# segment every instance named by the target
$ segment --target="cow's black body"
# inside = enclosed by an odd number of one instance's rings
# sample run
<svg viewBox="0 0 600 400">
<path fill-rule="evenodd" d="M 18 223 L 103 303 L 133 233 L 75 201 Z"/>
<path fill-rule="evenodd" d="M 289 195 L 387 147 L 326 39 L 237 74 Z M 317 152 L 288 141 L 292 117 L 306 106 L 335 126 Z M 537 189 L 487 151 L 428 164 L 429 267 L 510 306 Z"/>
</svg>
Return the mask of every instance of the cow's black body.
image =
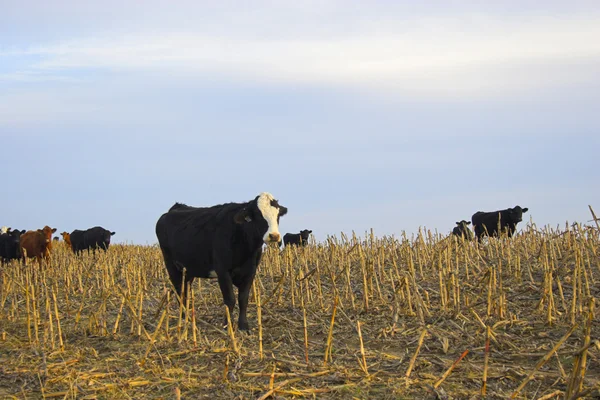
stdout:
<svg viewBox="0 0 600 400">
<path fill-rule="evenodd" d="M 312 232 L 312 230 L 301 230 L 299 234 L 286 233 L 283 238 L 285 246 L 292 245 L 297 245 L 306 246 L 308 243 L 309 236 Z"/>
<path fill-rule="evenodd" d="M 257 201 L 260 195 L 253 200 L 245 203 L 231 203 L 207 207 L 192 207 L 177 203 L 166 213 L 159 218 L 156 225 L 156 233 L 170 279 L 181 300 L 185 301 L 187 284 L 192 282 L 194 278 L 211 278 L 216 274 L 225 304 L 232 313 L 235 303 L 233 285 L 237 286 L 240 312 L 238 323 L 240 329 L 249 329 L 246 315 L 249 293 L 262 253 L 262 247 L 265 235 L 270 228 L 258 207 Z M 270 204 L 278 210 L 277 219 L 286 214 L 287 209 L 272 199 Z M 281 239 L 277 232 L 277 236 L 269 237 L 269 241 L 277 242 Z M 185 285 L 182 292 L 183 271 L 185 267 Z"/>
<path fill-rule="evenodd" d="M 481 239 L 482 237 L 487 235 L 492 236 L 498 236 L 499 232 L 498 228 L 500 227 L 500 232 L 506 232 L 509 237 L 512 237 L 516 230 L 517 224 L 522 221 L 522 214 L 528 211 L 528 208 L 522 208 L 519 206 L 514 206 L 516 207 L 492 212 L 487 212 L 477 211 L 471 218 L 477 239 Z"/>
<path fill-rule="evenodd" d="M 8 232 L 0 235 L 0 261 L 4 261 L 7 262 L 14 259 L 20 259 L 22 255 L 20 245 L 20 236 L 26 232 L 25 230 L 9 230 Z"/>
<path fill-rule="evenodd" d="M 74 230 L 70 235 L 71 246 L 73 251 L 77 253 L 81 251 L 89 250 L 102 249 L 106 250 L 109 248 L 111 237 L 115 233 L 98 226 L 83 231 L 81 230 Z"/>
</svg>

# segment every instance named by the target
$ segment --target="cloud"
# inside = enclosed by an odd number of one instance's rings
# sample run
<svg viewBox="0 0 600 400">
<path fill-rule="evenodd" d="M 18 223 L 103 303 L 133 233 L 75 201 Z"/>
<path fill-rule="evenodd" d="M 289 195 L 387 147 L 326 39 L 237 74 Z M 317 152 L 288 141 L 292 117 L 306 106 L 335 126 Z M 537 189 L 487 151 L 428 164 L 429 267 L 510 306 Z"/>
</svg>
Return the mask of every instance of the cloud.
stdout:
<svg viewBox="0 0 600 400">
<path fill-rule="evenodd" d="M 371 21 L 360 23 L 358 28 L 343 35 L 333 32 L 315 37 L 308 31 L 274 37 L 265 37 L 234 29 L 226 34 L 221 32 L 153 33 L 131 33 L 117 36 L 103 35 L 0 52 L 0 59 L 26 57 L 33 59 L 24 70 L 10 71 L 3 79 L 67 77 L 75 71 L 90 69 L 107 73 L 141 72 L 167 75 L 174 79 L 207 79 L 277 83 L 297 85 L 344 86 L 420 96 L 478 96 L 542 88 L 551 85 L 588 82 L 595 79 L 600 62 L 600 31 L 600 15 L 584 16 L 513 18 L 470 15 L 451 17 L 420 18 L 410 21 L 388 17 L 376 24 Z"/>
</svg>

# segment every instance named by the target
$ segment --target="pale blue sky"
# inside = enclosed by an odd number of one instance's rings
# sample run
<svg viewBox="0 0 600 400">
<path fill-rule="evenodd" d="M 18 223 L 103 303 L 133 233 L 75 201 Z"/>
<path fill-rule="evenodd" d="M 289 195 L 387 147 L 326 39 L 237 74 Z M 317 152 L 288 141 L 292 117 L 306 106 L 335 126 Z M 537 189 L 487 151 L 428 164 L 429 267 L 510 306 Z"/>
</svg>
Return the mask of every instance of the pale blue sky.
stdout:
<svg viewBox="0 0 600 400">
<path fill-rule="evenodd" d="M 251 199 L 264 190 L 273 193 L 290 211 L 281 221 L 281 233 L 312 229 L 319 241 L 328 235 L 374 228 L 377 235 L 415 232 L 421 226 L 445 232 L 478 210 L 492 210 L 520 205 L 531 210 L 524 216 L 540 225 L 589 220 L 588 203 L 600 210 L 599 194 L 600 104 L 600 5 L 597 1 L 461 2 L 411 2 L 322 0 L 293 2 L 259 1 L 244 5 L 233 1 L 126 2 L 24 1 L 0 0 L 0 138 L 4 164 L 0 224 L 29 230 L 47 225 L 68 231 L 100 225 L 117 232 L 114 242 L 155 243 L 155 220 L 176 201 L 198 206 Z"/>
</svg>

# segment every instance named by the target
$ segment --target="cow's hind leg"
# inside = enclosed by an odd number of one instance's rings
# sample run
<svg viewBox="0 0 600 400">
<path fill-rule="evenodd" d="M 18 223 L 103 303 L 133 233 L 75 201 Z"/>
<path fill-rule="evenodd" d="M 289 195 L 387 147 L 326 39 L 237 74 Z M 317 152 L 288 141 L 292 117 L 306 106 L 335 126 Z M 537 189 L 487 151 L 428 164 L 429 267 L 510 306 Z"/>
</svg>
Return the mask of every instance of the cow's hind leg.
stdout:
<svg viewBox="0 0 600 400">
<path fill-rule="evenodd" d="M 226 271 L 218 274 L 218 281 L 222 294 L 224 303 L 229 309 L 230 318 L 232 318 L 234 306 L 235 306 L 235 300 L 233 288 L 232 279 L 229 273 Z M 228 323 L 227 318 L 225 316 L 224 326 L 226 327 Z"/>
<path fill-rule="evenodd" d="M 183 277 L 183 271 L 177 267 L 167 249 L 161 248 L 167 271 L 175 293 L 177 294 L 178 303 L 185 305 L 185 297 L 184 299 L 186 293 L 185 288 L 182 287 Z"/>
<path fill-rule="evenodd" d="M 478 242 L 480 242 L 483 236 L 484 232 L 482 228 L 478 225 L 477 224 L 474 228 L 475 234 L 475 240 Z"/>
</svg>

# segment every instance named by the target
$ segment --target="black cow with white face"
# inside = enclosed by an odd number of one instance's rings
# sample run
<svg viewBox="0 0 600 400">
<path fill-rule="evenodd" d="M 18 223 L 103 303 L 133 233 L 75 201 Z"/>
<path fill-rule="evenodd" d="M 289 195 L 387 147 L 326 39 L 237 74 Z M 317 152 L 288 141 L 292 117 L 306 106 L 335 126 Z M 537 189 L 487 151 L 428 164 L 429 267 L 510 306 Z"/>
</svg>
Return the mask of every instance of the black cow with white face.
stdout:
<svg viewBox="0 0 600 400">
<path fill-rule="evenodd" d="M 301 230 L 299 234 L 286 233 L 283 238 L 285 246 L 292 245 L 306 246 L 308 243 L 309 236 L 312 232 L 312 230 Z"/>
<path fill-rule="evenodd" d="M 156 233 L 170 279 L 177 293 L 185 304 L 186 290 L 187 284 L 193 282 L 194 278 L 210 278 L 216 275 L 224 301 L 231 314 L 235 305 L 233 285 L 238 288 L 239 312 L 238 328 L 242 330 L 248 330 L 247 311 L 249 293 L 262 253 L 262 243 L 278 243 L 281 238 L 279 231 L 279 219 L 287 213 L 287 208 L 280 205 L 270 193 L 263 192 L 251 201 L 243 203 L 230 203 L 208 207 L 192 207 L 177 203 L 166 213 L 159 218 L 156 225 Z M 183 268 L 185 268 L 184 292 L 182 294 Z"/>
<path fill-rule="evenodd" d="M 17 229 L 13 230 L 9 228 L 6 233 L 0 234 L 0 260 L 7 262 L 14 259 L 20 259 L 22 254 L 21 252 L 20 239 L 21 235 L 27 231 L 25 230 L 19 230 Z"/>
<path fill-rule="evenodd" d="M 467 240 L 472 240 L 473 238 L 473 233 L 469 227 L 471 223 L 470 221 L 462 220 L 460 222 L 456 222 L 457 226 L 453 228 L 452 234 L 457 236 L 458 237 L 463 237 Z"/>
<path fill-rule="evenodd" d="M 517 205 L 516 207 L 490 212 L 477 211 L 471 218 L 477 239 L 481 239 L 482 237 L 487 235 L 492 236 L 498 236 L 498 226 L 500 226 L 500 230 L 507 233 L 510 238 L 516 231 L 517 224 L 522 221 L 522 215 L 528 211 L 528 208 L 523 208 Z"/>
<path fill-rule="evenodd" d="M 99 226 L 94 227 L 86 230 L 75 230 L 70 234 L 71 248 L 75 253 L 79 253 L 80 251 L 101 249 L 106 250 L 109 248 L 111 237 L 116 234 Z"/>
</svg>

